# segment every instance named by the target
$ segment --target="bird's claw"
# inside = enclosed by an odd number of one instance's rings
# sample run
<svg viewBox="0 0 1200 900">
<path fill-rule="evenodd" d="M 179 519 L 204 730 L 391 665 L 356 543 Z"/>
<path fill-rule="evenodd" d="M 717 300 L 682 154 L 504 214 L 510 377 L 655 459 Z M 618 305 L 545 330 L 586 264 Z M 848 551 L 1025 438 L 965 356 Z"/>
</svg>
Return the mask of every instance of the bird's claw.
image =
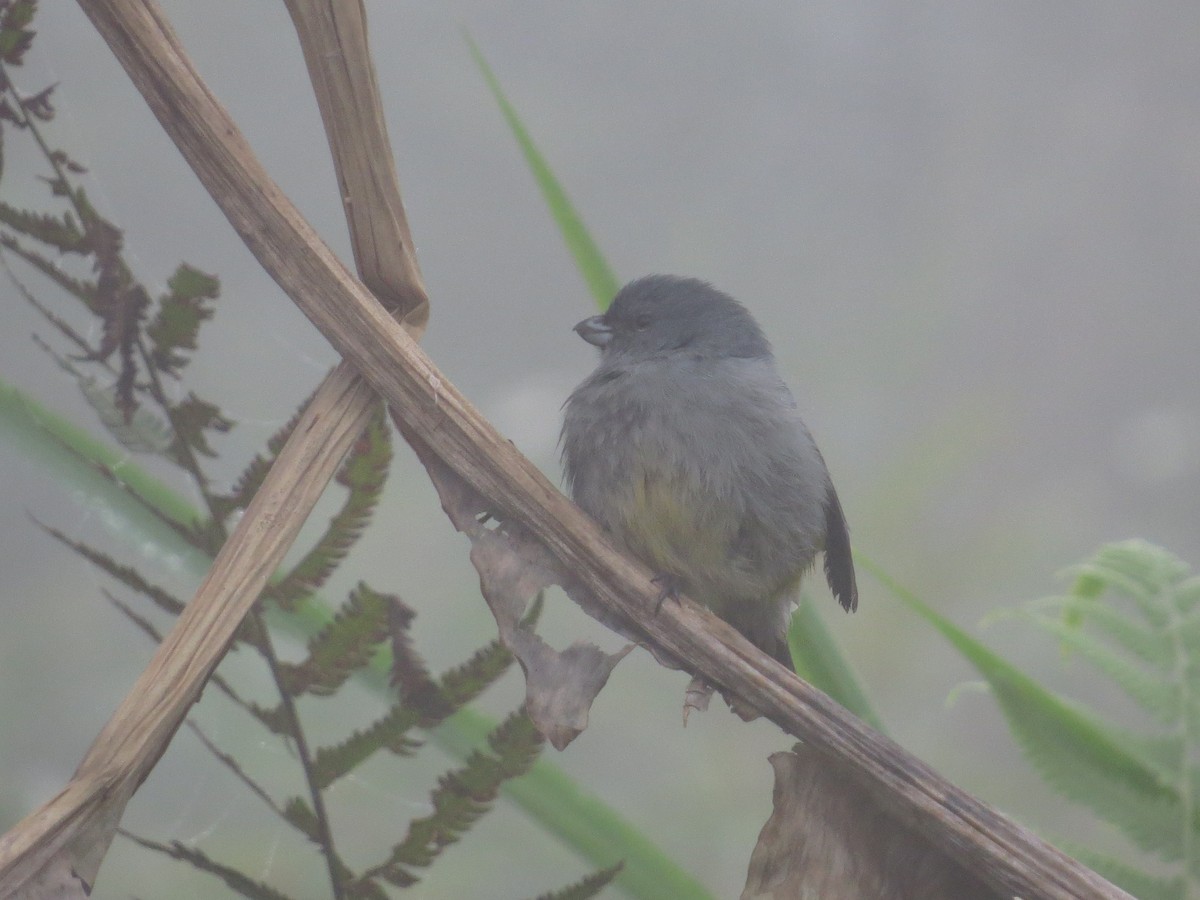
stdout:
<svg viewBox="0 0 1200 900">
<path fill-rule="evenodd" d="M 677 576 L 669 573 L 660 573 L 651 579 L 651 583 L 657 586 L 659 590 L 655 600 L 655 615 L 659 614 L 665 601 L 669 599 L 677 602 L 681 595 L 681 584 Z"/>
</svg>

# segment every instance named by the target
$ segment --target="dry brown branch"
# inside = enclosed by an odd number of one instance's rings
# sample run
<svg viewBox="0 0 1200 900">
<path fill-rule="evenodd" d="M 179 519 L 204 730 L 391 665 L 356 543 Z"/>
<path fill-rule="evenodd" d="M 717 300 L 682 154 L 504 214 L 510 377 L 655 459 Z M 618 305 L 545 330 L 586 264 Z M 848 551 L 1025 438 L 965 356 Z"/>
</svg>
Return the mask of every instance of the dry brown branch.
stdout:
<svg viewBox="0 0 1200 900">
<path fill-rule="evenodd" d="M 367 38 L 366 20 L 361 1 L 340 3 L 335 0 L 285 0 L 298 34 L 334 158 L 335 170 L 351 236 L 356 265 L 361 281 L 390 310 L 395 310 L 413 336 L 419 337 L 428 321 L 429 307 L 401 197 Z"/>
<path fill-rule="evenodd" d="M 448 467 L 536 537 L 603 605 L 639 625 L 651 642 L 707 678 L 751 702 L 785 730 L 803 740 L 862 787 L 888 811 L 1000 891 L 1025 898 L 1111 898 L 1128 896 L 1008 819 L 952 785 L 889 740 L 877 734 L 750 645 L 730 627 L 693 603 L 667 604 L 654 616 L 656 593 L 647 570 L 624 557 L 444 379 L 423 352 L 325 246 L 261 168 L 229 118 L 196 75 L 156 6 L 148 0 L 114 0 L 106 4 L 81 1 L 82 7 L 102 33 L 161 122 L 250 249 L 297 305 Z M 273 528 L 272 511 L 259 507 L 247 516 L 231 544 Z M 16 866 L 31 866 L 30 861 L 0 844 L 0 886 Z M 46 821 L 44 831 L 63 835 L 62 825 Z M 209 582 L 223 583 L 215 568 Z"/>
</svg>

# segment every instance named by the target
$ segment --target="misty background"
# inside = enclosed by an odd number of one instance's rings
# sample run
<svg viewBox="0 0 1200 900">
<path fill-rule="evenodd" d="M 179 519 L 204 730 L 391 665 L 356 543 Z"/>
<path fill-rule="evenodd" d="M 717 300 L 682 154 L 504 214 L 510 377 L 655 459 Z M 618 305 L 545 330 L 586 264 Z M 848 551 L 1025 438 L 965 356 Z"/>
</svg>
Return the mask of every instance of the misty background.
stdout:
<svg viewBox="0 0 1200 900">
<path fill-rule="evenodd" d="M 433 309 L 424 347 L 450 380 L 558 484 L 559 405 L 595 361 L 570 328 L 594 309 L 459 32 L 469 30 L 621 280 L 656 271 L 703 277 L 742 300 L 761 321 L 836 481 L 858 551 L 1027 671 L 1134 728 L 1143 723 L 1113 688 L 1019 621 L 983 622 L 992 613 L 1065 588 L 1061 572 L 1109 541 L 1141 536 L 1199 563 L 1200 417 L 1196 348 L 1200 334 L 1200 6 L 1192 2 L 1011 5 L 966 3 L 479 3 L 367 3 L 372 42 L 404 196 Z M 221 278 L 222 296 L 185 383 L 237 421 L 211 471 L 232 480 L 337 359 L 244 249 L 75 3 L 42 3 L 33 51 L 12 78 L 28 93 L 57 81 L 58 117 L 46 134 L 91 170 L 83 182 L 99 211 L 121 227 L 138 276 L 159 290 L 182 259 Z M 27 514 L 105 548 L 186 596 L 199 580 L 121 540 L 120 523 L 0 437 L 0 771 L 0 829 L 60 788 L 153 649 L 102 597 L 100 574 L 31 525 Z M 720 897 L 736 894 L 771 799 L 768 754 L 790 744 L 771 724 L 742 725 L 720 705 L 679 727 L 684 677 L 637 651 L 618 667 L 575 745 L 549 758 L 651 835 Z M 894 738 L 953 780 L 1053 839 L 1120 847 L 1108 830 L 1051 793 L 1017 751 L 994 704 L 961 658 L 861 571 L 861 610 L 845 617 L 815 577 L 812 592 Z M 345 261 L 351 257 L 327 146 L 291 25 L 281 3 L 162 3 L 203 77 L 229 109 L 269 171 Z M 374 524 L 326 594 L 336 600 L 360 578 L 417 608 L 414 639 L 435 671 L 456 664 L 495 633 L 461 539 L 445 519 L 423 472 L 398 440 L 393 475 Z M 128 809 L 126 827 L 163 839 L 177 838 L 301 894 L 322 877 L 322 865 L 183 730 Z M 588 869 L 504 802 L 406 897 L 532 896 Z M 433 752 L 414 760 L 374 759 L 333 793 L 340 824 L 385 847 L 424 806 L 446 759 Z M 0 377 L 95 433 L 101 427 L 75 385 L 28 337 L 53 334 L 6 280 L 0 284 Z M 223 897 L 221 884 L 118 841 L 101 871 L 97 897 L 148 894 L 178 876 L 172 896 Z M 217 697 L 196 709 L 209 734 L 284 795 L 296 791 L 286 750 Z M 4 201 L 45 207 L 44 164 L 13 136 L 5 143 Z M 578 636 L 619 644 L 558 595 L 547 610 L 548 637 L 561 646 Z M 379 702 L 366 694 L 341 706 L 324 739 L 371 720 Z M 511 674 L 481 705 L 498 716 L 520 703 L 521 679 Z M 229 660 L 235 676 L 262 679 L 248 653 Z M 173 470 L 139 458 L 137 463 L 174 480 Z"/>
</svg>

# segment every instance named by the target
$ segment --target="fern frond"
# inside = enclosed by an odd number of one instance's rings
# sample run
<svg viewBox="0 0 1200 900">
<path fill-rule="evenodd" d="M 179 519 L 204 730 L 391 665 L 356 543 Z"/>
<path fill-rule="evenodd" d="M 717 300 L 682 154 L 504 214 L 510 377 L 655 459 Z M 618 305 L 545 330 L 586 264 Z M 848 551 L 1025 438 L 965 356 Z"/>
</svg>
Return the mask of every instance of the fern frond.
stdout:
<svg viewBox="0 0 1200 900">
<path fill-rule="evenodd" d="M 280 663 L 279 676 L 286 690 L 294 697 L 306 692 L 320 695 L 329 695 L 335 692 L 352 673 L 366 665 L 388 635 L 388 616 L 393 597 L 375 591 L 361 581 L 329 624 L 308 642 L 308 658 L 300 664 Z"/>
<path fill-rule="evenodd" d="M 189 718 L 185 723 L 206 749 L 272 811 L 281 817 L 286 819 L 285 810 L 280 807 L 260 784 L 248 775 L 233 756 L 223 751 L 205 734 L 203 730 Z"/>
<path fill-rule="evenodd" d="M 390 900 L 389 894 L 372 878 L 363 878 L 342 886 L 348 900 Z"/>
<path fill-rule="evenodd" d="M 1086 621 L 1119 647 L 1144 663 L 1155 664 L 1171 652 L 1171 637 L 1160 630 L 1155 630 L 1143 621 L 1132 620 L 1127 613 L 1108 604 L 1098 603 L 1093 597 L 1065 596 L 1048 598 L 1030 605 L 1030 611 L 1037 612 L 1043 609 L 1056 612 L 1067 626 L 1076 627 Z"/>
<path fill-rule="evenodd" d="M 23 298 L 50 324 L 82 353 L 87 354 L 91 348 L 86 338 L 76 330 L 64 319 L 38 300 L 31 291 L 17 276 L 8 263 L 7 257 L 0 253 L 0 265 Z M 56 359 L 60 365 L 70 370 L 64 359 L 54 352 L 36 333 L 32 338 L 41 348 Z"/>
<path fill-rule="evenodd" d="M 556 891 L 540 895 L 536 900 L 587 900 L 598 895 L 623 869 L 624 863 L 620 861 L 613 865 L 597 871 L 575 883 Z"/>
<path fill-rule="evenodd" d="M 283 579 L 269 589 L 269 594 L 283 609 L 291 609 L 297 600 L 321 586 L 342 561 L 369 521 L 384 486 L 392 455 L 390 438 L 381 402 L 338 473 L 336 481 L 349 490 L 341 510 L 333 516 L 325 533 L 316 544 L 288 573 Z"/>
<path fill-rule="evenodd" d="M 46 533 L 87 560 L 130 589 L 148 598 L 159 608 L 173 616 L 178 616 L 184 608 L 184 603 L 164 589 L 144 579 L 136 569 L 119 564 L 111 557 L 85 543 L 72 539 L 57 529 L 31 517 L 32 521 Z"/>
<path fill-rule="evenodd" d="M 341 743 L 319 749 L 314 756 L 312 770 L 313 782 L 323 790 L 381 749 L 386 749 L 396 755 L 409 756 L 421 743 L 408 735 L 420 722 L 420 717 L 416 710 L 402 703 L 397 703 L 365 730 L 357 731 Z"/>
<path fill-rule="evenodd" d="M 281 449 L 293 431 L 308 402 L 307 399 L 293 414 L 286 424 L 267 440 L 267 455 L 256 454 L 239 476 L 228 494 L 211 496 L 211 501 L 217 514 L 222 520 L 235 510 L 246 508 L 261 485 Z"/>
<path fill-rule="evenodd" d="M 1122 649 L 1098 641 L 1096 637 L 1065 621 L 1044 616 L 1032 616 L 1027 620 L 1042 630 L 1056 638 L 1061 646 L 1070 650 L 1105 674 L 1139 705 L 1161 723 L 1168 724 L 1178 720 L 1180 714 L 1181 686 L 1163 681 L 1161 675 L 1129 659 Z M 1162 649 L 1169 650 L 1169 644 L 1163 642 Z"/>
<path fill-rule="evenodd" d="M 1103 546 L 1093 557 L 1071 571 L 1075 578 L 1071 596 L 1063 601 L 1061 619 L 1032 614 L 1031 621 L 1116 685 L 1158 724 L 1141 733 L 1095 722 L 1100 736 L 1136 759 L 1143 770 L 1154 774 L 1160 787 L 1156 798 L 1117 772 L 1089 772 L 1080 765 L 1072 776 L 1068 759 L 1053 767 L 1052 783 L 1070 798 L 1090 806 L 1122 830 L 1142 848 L 1168 861 L 1178 862 L 1191 879 L 1200 875 L 1200 777 L 1196 772 L 1200 750 L 1200 617 L 1192 594 L 1196 584 L 1187 564 L 1163 549 L 1139 540 Z M 1048 745 L 1042 737 L 1032 741 L 1025 739 L 1022 744 L 1040 769 L 1046 769 Z"/>
<path fill-rule="evenodd" d="M 408 679 L 407 687 L 400 685 L 402 699 L 367 728 L 355 732 L 342 743 L 318 749 L 314 759 L 314 780 L 323 790 L 379 750 L 387 750 L 399 756 L 409 756 L 421 743 L 408 735 L 415 728 L 431 729 L 472 700 L 504 673 L 512 663 L 512 655 L 497 641 L 492 641 L 473 655 L 467 662 L 444 673 L 438 681 L 420 682 L 418 670 L 410 665 L 403 677 Z M 393 627 L 393 652 L 397 649 L 397 631 Z M 393 678 L 401 677 L 393 669 Z"/>
<path fill-rule="evenodd" d="M 12 252 L 61 289 L 80 300 L 90 310 L 95 306 L 98 284 L 94 281 L 75 278 L 69 275 L 45 256 L 24 246 L 12 234 L 0 233 L 0 246 Z"/>
<path fill-rule="evenodd" d="M 214 311 L 211 304 L 219 296 L 219 280 L 183 263 L 177 269 L 168 281 L 168 293 L 159 298 L 156 313 L 146 328 L 146 335 L 150 342 L 150 357 L 160 371 L 178 377 L 189 359 L 183 351 L 195 351 L 198 332 L 203 322 L 212 318 Z"/>
<path fill-rule="evenodd" d="M 292 797 L 284 804 L 283 813 L 285 819 L 314 843 L 321 844 L 318 820 L 307 800 L 299 797 Z"/>
<path fill-rule="evenodd" d="M 6 225 L 17 232 L 49 246 L 62 253 L 82 253 L 88 250 L 86 236 L 69 213 L 58 216 L 17 208 L 0 200 L 0 224 Z"/>
<path fill-rule="evenodd" d="M 231 889 L 244 897 L 254 900 L 292 900 L 288 896 L 261 882 L 253 879 L 238 870 L 215 861 L 197 849 L 188 847 L 177 841 L 164 844 L 121 830 L 120 834 L 142 847 L 168 856 L 174 859 L 187 862 L 195 868 L 217 876 Z"/>
<path fill-rule="evenodd" d="M 1066 844 L 1061 848 L 1105 878 L 1140 900 L 1185 900 L 1186 888 L 1184 880 L 1179 877 L 1165 877 L 1152 875 L 1107 856 L 1074 845 Z"/>
<path fill-rule="evenodd" d="M 1180 793 L 1160 778 L 1160 771 L 1126 750 L 1112 729 L 1077 705 L 1048 690 L 920 600 L 866 560 L 858 560 L 895 595 L 940 631 L 987 680 L 1016 740 L 1037 770 L 1056 790 L 1117 825 L 1140 846 L 1157 851 L 1166 859 L 1178 859 L 1185 846 L 1179 823 L 1193 820 L 1194 814 Z"/>
<path fill-rule="evenodd" d="M 459 709 L 476 698 L 507 671 L 513 660 L 511 653 L 496 639 L 474 653 L 468 661 L 445 672 L 439 680 L 440 693 L 442 698 L 452 711 Z M 544 607 L 544 595 L 539 591 L 522 621 L 523 627 L 534 628 Z M 423 727 L 429 727 L 445 715 L 435 721 L 423 722 Z"/>
<path fill-rule="evenodd" d="M 460 708 L 473 700 L 505 673 L 512 664 L 513 656 L 498 640 L 493 640 L 473 654 L 466 662 L 445 672 L 439 680 L 440 695 L 451 711 Z"/>
<path fill-rule="evenodd" d="M 512 714 L 489 735 L 488 744 L 495 754 L 506 778 L 516 777 L 527 772 L 539 756 L 544 745 L 544 740 L 524 711 L 520 710 Z"/>
<path fill-rule="evenodd" d="M 1134 601 L 1140 613 L 1154 626 L 1163 627 L 1167 622 L 1161 595 L 1163 590 L 1182 582 L 1188 573 L 1187 565 L 1170 553 L 1145 541 L 1133 540 L 1106 545 L 1090 560 L 1070 570 L 1075 577 L 1072 593 L 1080 597 L 1095 598 L 1108 591 L 1117 591 Z"/>
<path fill-rule="evenodd" d="M 503 782 L 526 772 L 537 757 L 542 745 L 542 738 L 524 712 L 513 713 L 488 736 L 492 753 L 476 751 L 469 756 L 464 766 L 443 775 L 431 797 L 433 812 L 428 816 L 411 821 L 406 838 L 393 848 L 387 862 L 376 870 L 390 881 L 397 873 L 414 879 L 406 867 L 428 867 L 447 846 L 453 843 L 490 808 Z"/>
<path fill-rule="evenodd" d="M 416 613 L 398 597 L 393 597 L 389 609 L 388 620 L 392 654 L 392 662 L 389 683 L 396 688 L 403 703 L 419 709 L 441 703 L 440 688 L 433 678 L 422 658 L 413 645 L 409 630 Z"/>
<path fill-rule="evenodd" d="M 272 707 L 265 707 L 255 703 L 249 703 L 246 708 L 267 730 L 274 734 L 287 738 L 293 734 L 293 725 L 292 720 L 283 701 Z"/>
<path fill-rule="evenodd" d="M 0 59 L 7 65 L 18 66 L 22 64 L 24 54 L 31 45 L 35 31 L 29 28 L 36 10 L 36 0 L 17 0 L 7 6 L 0 18 Z"/>
<path fill-rule="evenodd" d="M 224 416 L 216 405 L 197 397 L 194 393 L 189 393 L 182 401 L 169 407 L 169 414 L 174 434 L 167 452 L 181 466 L 188 470 L 190 461 L 189 449 L 210 458 L 217 455 L 208 442 L 207 432 L 228 433 L 234 426 L 233 421 Z"/>
</svg>

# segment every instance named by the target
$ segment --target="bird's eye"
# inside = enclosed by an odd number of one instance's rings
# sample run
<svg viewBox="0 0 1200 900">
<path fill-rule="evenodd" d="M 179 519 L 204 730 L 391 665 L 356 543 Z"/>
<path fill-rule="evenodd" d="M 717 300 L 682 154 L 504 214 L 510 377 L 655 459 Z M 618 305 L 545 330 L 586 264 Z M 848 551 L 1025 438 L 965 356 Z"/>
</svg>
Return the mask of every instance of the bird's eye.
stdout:
<svg viewBox="0 0 1200 900">
<path fill-rule="evenodd" d="M 644 331 L 651 325 L 651 315 L 643 313 L 637 316 L 634 321 L 634 326 L 637 331 Z"/>
</svg>

